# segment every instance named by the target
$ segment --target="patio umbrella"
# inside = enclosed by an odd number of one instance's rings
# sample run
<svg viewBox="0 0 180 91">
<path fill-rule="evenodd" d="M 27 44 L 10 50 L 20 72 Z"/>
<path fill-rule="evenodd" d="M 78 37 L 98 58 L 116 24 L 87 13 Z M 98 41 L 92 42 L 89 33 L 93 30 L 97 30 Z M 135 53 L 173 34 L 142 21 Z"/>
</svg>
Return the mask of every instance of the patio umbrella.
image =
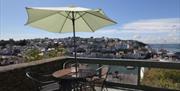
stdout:
<svg viewBox="0 0 180 91">
<path fill-rule="evenodd" d="M 38 28 L 51 32 L 61 33 L 64 32 L 73 32 L 74 46 L 74 56 L 76 63 L 76 73 L 77 71 L 77 66 L 76 49 L 76 45 L 75 32 L 93 32 L 105 26 L 115 24 L 116 22 L 107 17 L 101 9 L 91 9 L 79 7 L 28 7 L 26 8 L 28 15 L 28 20 L 26 24 L 27 25 L 37 28 Z"/>
</svg>

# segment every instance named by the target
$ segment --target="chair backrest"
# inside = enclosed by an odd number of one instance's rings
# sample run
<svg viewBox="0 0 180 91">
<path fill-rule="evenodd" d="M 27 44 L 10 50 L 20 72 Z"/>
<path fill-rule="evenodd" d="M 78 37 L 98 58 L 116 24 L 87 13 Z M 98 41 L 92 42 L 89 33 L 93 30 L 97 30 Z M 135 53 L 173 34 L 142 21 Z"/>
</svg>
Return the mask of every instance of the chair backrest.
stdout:
<svg viewBox="0 0 180 91">
<path fill-rule="evenodd" d="M 101 90 L 99 91 L 103 91 L 104 87 L 105 87 L 107 78 L 109 74 L 111 68 L 109 66 L 105 75 L 105 77 L 102 82 Z M 107 89 L 106 88 L 106 90 L 107 90 Z"/>
<path fill-rule="evenodd" d="M 69 60 L 71 61 L 67 61 L 63 63 L 63 69 L 71 67 L 75 67 L 76 66 L 76 62 L 73 60 Z M 77 66 L 79 67 L 81 64 L 79 62 Z"/>
<path fill-rule="evenodd" d="M 34 91 L 39 91 L 41 87 L 41 83 L 42 85 L 41 81 L 40 81 L 36 78 L 37 76 L 37 74 L 32 72 L 26 72 L 26 77 L 27 75 L 28 79 L 30 79 L 33 85 L 33 87 Z"/>
<path fill-rule="evenodd" d="M 96 71 L 102 70 L 101 69 L 105 66 L 102 66 L 98 68 L 97 67 Z"/>
<path fill-rule="evenodd" d="M 36 78 L 39 76 L 39 75 L 35 73 L 31 72 L 26 72 L 26 76 L 31 80 L 36 83 L 43 83 L 41 81 Z"/>
<path fill-rule="evenodd" d="M 63 69 L 70 67 L 70 64 L 75 63 L 74 61 L 70 60 L 71 61 L 67 61 L 63 63 Z"/>
</svg>

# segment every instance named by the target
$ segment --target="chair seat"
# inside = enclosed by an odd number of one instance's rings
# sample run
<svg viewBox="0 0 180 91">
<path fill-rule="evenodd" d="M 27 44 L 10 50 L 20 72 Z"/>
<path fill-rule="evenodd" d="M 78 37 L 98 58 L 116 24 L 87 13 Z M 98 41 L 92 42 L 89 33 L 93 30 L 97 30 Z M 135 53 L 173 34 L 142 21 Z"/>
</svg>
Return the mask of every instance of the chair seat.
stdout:
<svg viewBox="0 0 180 91">
<path fill-rule="evenodd" d="M 53 83 L 46 85 L 42 86 L 40 91 L 57 91 L 58 90 L 60 86 L 59 87 L 59 83 L 55 82 L 57 83 Z"/>
</svg>

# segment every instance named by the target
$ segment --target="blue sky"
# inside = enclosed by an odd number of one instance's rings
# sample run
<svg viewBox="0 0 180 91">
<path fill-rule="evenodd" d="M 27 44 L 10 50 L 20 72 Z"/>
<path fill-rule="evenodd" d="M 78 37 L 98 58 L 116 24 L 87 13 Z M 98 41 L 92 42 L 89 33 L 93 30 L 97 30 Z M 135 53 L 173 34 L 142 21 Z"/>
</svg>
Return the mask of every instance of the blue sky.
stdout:
<svg viewBox="0 0 180 91">
<path fill-rule="evenodd" d="M 102 37 L 102 36 L 115 38 L 126 39 L 133 39 L 141 41 L 147 43 L 180 43 L 180 0 L 0 0 L 0 40 L 5 39 L 14 38 L 12 39 L 17 39 L 42 38 L 46 37 L 53 38 L 61 38 L 65 37 L 72 36 L 72 33 L 56 34 L 33 28 L 24 25 L 27 20 L 27 15 L 25 7 L 58 7 L 74 5 L 89 8 L 101 8 L 111 19 L 115 20 L 119 24 L 101 29 L 99 31 L 92 33 L 77 33 L 77 36 L 84 37 L 88 37 L 92 36 L 97 37 Z"/>
</svg>

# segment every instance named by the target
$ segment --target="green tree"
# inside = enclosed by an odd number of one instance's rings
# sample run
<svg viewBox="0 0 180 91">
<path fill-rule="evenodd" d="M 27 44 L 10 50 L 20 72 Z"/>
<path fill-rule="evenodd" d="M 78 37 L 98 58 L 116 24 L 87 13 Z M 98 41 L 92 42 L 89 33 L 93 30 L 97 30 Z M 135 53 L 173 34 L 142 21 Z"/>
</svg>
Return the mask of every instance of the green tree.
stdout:
<svg viewBox="0 0 180 91">
<path fill-rule="evenodd" d="M 67 50 L 64 48 L 59 46 L 59 47 L 56 48 L 57 52 L 58 52 L 58 56 L 62 56 L 66 54 Z"/>
<path fill-rule="evenodd" d="M 40 56 L 41 52 L 39 49 L 35 48 L 31 49 L 28 49 L 25 53 L 25 57 L 27 61 L 32 61 L 39 60 L 43 58 L 41 54 Z"/>
<path fill-rule="evenodd" d="M 51 50 L 47 52 L 47 54 L 46 52 L 44 56 L 46 56 L 46 58 L 58 57 L 57 56 L 58 53 L 57 50 Z"/>
</svg>

